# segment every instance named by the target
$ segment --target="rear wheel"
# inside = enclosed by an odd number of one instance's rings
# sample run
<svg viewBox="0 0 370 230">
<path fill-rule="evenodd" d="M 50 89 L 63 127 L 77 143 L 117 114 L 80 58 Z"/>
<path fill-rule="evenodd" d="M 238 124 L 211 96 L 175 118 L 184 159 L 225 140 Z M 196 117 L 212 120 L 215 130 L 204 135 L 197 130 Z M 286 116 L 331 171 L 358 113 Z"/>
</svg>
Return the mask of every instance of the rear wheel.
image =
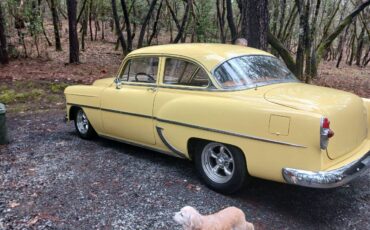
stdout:
<svg viewBox="0 0 370 230">
<path fill-rule="evenodd" d="M 197 145 L 195 152 L 195 158 L 194 158 L 197 170 L 200 176 L 210 188 L 222 193 L 228 194 L 236 192 L 238 190 L 249 180 L 250 176 L 248 175 L 244 156 L 241 150 L 233 146 L 228 145 L 216 142 L 205 142 Z"/>
<path fill-rule="evenodd" d="M 88 120 L 86 115 L 82 109 L 80 108 L 76 111 L 75 116 L 75 120 L 74 118 L 75 126 L 76 130 L 80 137 L 84 139 L 92 139 L 96 134 L 95 130 L 93 128 Z"/>
</svg>

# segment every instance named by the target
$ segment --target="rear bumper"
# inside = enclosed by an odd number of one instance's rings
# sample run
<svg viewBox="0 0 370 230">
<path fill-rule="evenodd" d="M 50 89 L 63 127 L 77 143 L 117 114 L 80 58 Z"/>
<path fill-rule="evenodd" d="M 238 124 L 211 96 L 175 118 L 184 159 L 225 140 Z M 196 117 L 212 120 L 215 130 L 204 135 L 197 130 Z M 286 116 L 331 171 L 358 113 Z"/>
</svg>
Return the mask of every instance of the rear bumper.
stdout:
<svg viewBox="0 0 370 230">
<path fill-rule="evenodd" d="M 334 170 L 326 171 L 318 171 L 318 172 L 302 170 L 289 168 L 283 168 L 282 173 L 284 178 L 287 183 L 292 184 L 308 187 L 317 188 L 332 188 L 344 185 L 362 174 L 368 169 L 370 168 L 370 150 L 363 157 L 340 168 Z"/>
</svg>

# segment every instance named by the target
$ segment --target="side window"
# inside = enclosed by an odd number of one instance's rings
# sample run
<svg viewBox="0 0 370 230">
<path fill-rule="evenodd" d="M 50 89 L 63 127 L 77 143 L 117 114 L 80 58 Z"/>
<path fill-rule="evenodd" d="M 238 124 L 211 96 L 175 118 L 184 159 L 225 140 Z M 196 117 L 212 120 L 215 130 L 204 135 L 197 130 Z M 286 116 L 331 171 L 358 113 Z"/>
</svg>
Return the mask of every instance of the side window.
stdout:
<svg viewBox="0 0 370 230">
<path fill-rule="evenodd" d="M 150 83 L 155 83 L 157 79 L 157 75 L 158 69 L 159 58 L 155 57 L 145 57 L 141 58 L 134 58 L 128 61 L 121 74 L 120 79 L 123 81 L 135 82 Z"/>
<path fill-rule="evenodd" d="M 187 86 L 206 87 L 209 83 L 209 79 L 207 73 L 199 66 L 190 62 L 178 59 L 172 58 L 166 58 L 165 67 L 165 73 L 163 83 L 165 84 L 182 85 Z"/>
</svg>

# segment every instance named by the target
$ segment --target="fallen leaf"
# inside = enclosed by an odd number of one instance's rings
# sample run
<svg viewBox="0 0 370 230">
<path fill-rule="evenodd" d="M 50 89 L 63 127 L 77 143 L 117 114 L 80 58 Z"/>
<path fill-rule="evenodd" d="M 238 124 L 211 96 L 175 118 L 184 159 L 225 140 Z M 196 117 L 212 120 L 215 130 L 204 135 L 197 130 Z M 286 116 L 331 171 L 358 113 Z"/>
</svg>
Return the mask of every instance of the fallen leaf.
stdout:
<svg viewBox="0 0 370 230">
<path fill-rule="evenodd" d="M 20 205 L 20 204 L 14 201 L 13 201 L 9 203 L 9 207 L 12 208 L 14 208 Z"/>
<path fill-rule="evenodd" d="M 37 215 L 36 217 L 35 217 L 32 219 L 27 223 L 29 227 L 30 226 L 36 224 L 38 222 L 39 218 Z"/>
</svg>

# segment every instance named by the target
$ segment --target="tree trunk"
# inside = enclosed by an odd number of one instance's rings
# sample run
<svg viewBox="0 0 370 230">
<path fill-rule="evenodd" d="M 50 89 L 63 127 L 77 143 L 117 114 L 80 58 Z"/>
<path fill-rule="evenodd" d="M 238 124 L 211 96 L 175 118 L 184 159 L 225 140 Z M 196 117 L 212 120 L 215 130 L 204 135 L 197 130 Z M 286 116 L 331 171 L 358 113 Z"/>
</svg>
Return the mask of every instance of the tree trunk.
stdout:
<svg viewBox="0 0 370 230">
<path fill-rule="evenodd" d="M 163 0 L 161 0 L 159 7 L 158 7 L 156 16 L 153 27 L 152 32 L 148 40 L 148 45 L 150 45 L 152 41 L 153 38 L 157 35 L 158 31 L 158 23 L 160 15 L 163 2 Z"/>
<path fill-rule="evenodd" d="M 298 9 L 299 15 L 299 36 L 297 49 L 296 58 L 296 70 L 295 75 L 301 80 L 303 80 L 304 76 L 303 75 L 304 64 L 305 44 L 307 33 L 307 27 L 308 23 L 307 12 L 306 14 L 307 7 L 305 7 L 304 0 L 296 0 L 296 4 Z"/>
<path fill-rule="evenodd" d="M 190 12 L 190 9 L 193 3 L 192 0 L 187 0 L 187 2 L 184 14 L 181 25 L 178 31 L 178 33 L 173 42 L 174 43 L 178 43 L 183 36 L 183 34 L 185 30 L 186 23 L 187 23 Z"/>
<path fill-rule="evenodd" d="M 54 30 L 55 41 L 55 45 L 56 51 L 62 51 L 61 40 L 60 41 L 59 26 L 59 21 L 58 16 L 57 7 L 55 3 L 55 0 L 50 0 L 50 7 L 52 15 Z"/>
<path fill-rule="evenodd" d="M 320 62 L 325 51 L 332 43 L 337 36 L 343 31 L 346 26 L 350 24 L 355 17 L 368 6 L 370 5 L 370 0 L 367 0 L 361 4 L 346 17 L 334 30 L 327 38 L 325 38 L 318 48 L 317 51 L 317 59 L 316 64 L 317 66 Z"/>
<path fill-rule="evenodd" d="M 132 50 L 132 40 L 131 29 L 131 25 L 129 17 L 129 13 L 127 9 L 127 6 L 125 0 L 121 0 L 121 4 L 123 12 L 123 14 L 125 21 L 126 26 L 127 42 L 127 46 L 128 52 L 131 52 Z M 134 4 L 133 1 L 132 4 Z"/>
<path fill-rule="evenodd" d="M 5 28 L 5 21 L 3 11 L 2 4 L 0 1 L 0 63 L 4 64 L 8 64 L 9 62 L 9 58 L 7 48 L 7 44 Z"/>
<path fill-rule="evenodd" d="M 242 36 L 247 39 L 248 43 L 247 45 L 258 49 L 267 50 L 267 34 L 269 22 L 268 5 L 268 0 L 247 0 L 241 2 L 242 6 L 243 12 L 242 11 L 243 16 L 241 32 Z"/>
<path fill-rule="evenodd" d="M 144 21 L 141 26 L 142 26 L 141 29 L 138 40 L 138 46 L 136 47 L 141 48 L 143 45 L 143 40 L 144 40 L 146 25 L 147 27 L 150 18 L 155 7 L 157 0 L 152 0 L 149 10 L 144 20 Z"/>
<path fill-rule="evenodd" d="M 70 59 L 69 63 L 79 63 L 79 46 L 77 30 L 77 22 L 76 18 L 77 8 L 77 1 L 75 0 L 67 0 L 68 17 L 69 31 L 69 41 Z"/>
<path fill-rule="evenodd" d="M 220 39 L 221 43 L 226 43 L 226 40 L 224 28 L 224 13 L 225 9 L 224 5 L 224 1 L 222 1 L 222 10 L 221 12 L 220 5 L 220 0 L 217 0 L 216 3 L 217 19 L 220 30 Z"/>
<path fill-rule="evenodd" d="M 115 24 L 116 32 L 122 48 L 124 54 L 126 55 L 127 53 L 127 48 L 125 40 L 123 36 L 123 34 L 120 28 L 120 25 L 118 16 L 117 11 L 116 2 L 115 0 L 111 0 L 113 15 L 114 20 Z"/>
<path fill-rule="evenodd" d="M 226 1 L 227 19 L 230 30 L 231 37 L 232 43 L 236 43 L 235 42 L 237 38 L 237 31 L 234 20 L 232 4 L 231 0 L 226 0 Z"/>
<path fill-rule="evenodd" d="M 364 44 L 364 40 L 365 28 L 363 27 L 360 34 L 358 39 L 357 40 L 356 60 L 356 64 L 357 66 L 361 66 L 361 60 Z"/>
<path fill-rule="evenodd" d="M 92 23 L 92 14 L 93 2 L 94 1 L 90 0 L 89 9 L 89 27 L 90 35 L 90 39 L 91 41 L 95 40 L 93 38 Z"/>
</svg>

